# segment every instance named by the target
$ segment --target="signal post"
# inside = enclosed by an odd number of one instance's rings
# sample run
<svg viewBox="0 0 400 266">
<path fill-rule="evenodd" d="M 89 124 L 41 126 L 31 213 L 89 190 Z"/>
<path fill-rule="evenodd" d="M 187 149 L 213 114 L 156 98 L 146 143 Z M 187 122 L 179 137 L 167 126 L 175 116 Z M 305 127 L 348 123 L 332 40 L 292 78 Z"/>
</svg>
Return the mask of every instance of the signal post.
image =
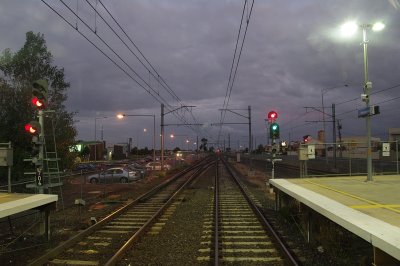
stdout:
<svg viewBox="0 0 400 266">
<path fill-rule="evenodd" d="M 275 171 L 275 162 L 279 161 L 283 160 L 279 158 L 276 158 L 276 154 L 279 149 L 279 143 L 276 143 L 276 141 L 280 136 L 280 132 L 279 125 L 276 121 L 278 117 L 278 115 L 276 111 L 270 111 L 267 116 L 269 125 L 269 132 L 272 144 L 272 158 L 267 160 L 272 163 L 271 178 L 272 179 L 274 179 Z M 270 192 L 272 193 L 274 189 L 270 188 Z M 269 185 L 269 184 L 270 183 L 266 184 Z"/>
<path fill-rule="evenodd" d="M 43 178 L 44 156 L 44 110 L 47 106 L 48 102 L 48 84 L 47 80 L 41 79 L 36 81 L 32 85 L 32 95 L 31 102 L 37 111 L 37 116 L 38 120 L 34 120 L 25 125 L 25 131 L 32 136 L 32 150 L 30 159 L 26 159 L 23 161 L 30 161 L 34 166 L 35 171 L 33 173 L 27 172 L 25 174 L 35 174 L 35 181 L 34 185 L 37 189 L 39 194 L 44 194 L 44 182 Z"/>
</svg>

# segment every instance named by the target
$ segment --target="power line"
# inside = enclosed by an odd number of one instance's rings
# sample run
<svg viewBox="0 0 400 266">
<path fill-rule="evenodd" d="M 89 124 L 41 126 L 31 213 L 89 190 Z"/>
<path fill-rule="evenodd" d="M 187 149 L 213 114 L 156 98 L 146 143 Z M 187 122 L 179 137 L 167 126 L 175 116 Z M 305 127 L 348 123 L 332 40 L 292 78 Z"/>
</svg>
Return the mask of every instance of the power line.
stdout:
<svg viewBox="0 0 400 266">
<path fill-rule="evenodd" d="M 239 54 L 237 57 L 236 64 L 234 68 L 239 42 L 242 29 L 243 20 L 247 5 L 248 0 L 245 0 L 242 12 L 240 25 L 239 30 L 236 41 L 235 49 L 233 58 L 231 66 L 230 73 L 227 86 L 223 105 L 220 120 L 220 124 L 217 141 L 219 144 L 222 128 L 222 126 L 225 119 L 226 113 L 227 108 L 229 104 L 230 98 L 234 83 L 243 48 L 246 37 L 247 31 L 254 4 L 254 0 L 252 2 L 252 4 L 246 20 L 246 26 L 241 45 Z M 235 67 L 235 69 L 233 73 L 233 71 Z"/>
<path fill-rule="evenodd" d="M 166 109 L 169 110 L 173 107 L 165 101 L 166 100 L 152 87 L 127 63 L 115 52 L 108 43 L 103 40 L 97 33 L 97 31 L 93 31 L 93 29 L 76 13 L 67 5 L 61 0 L 60 0 L 76 17 L 78 19 L 93 33 L 123 62 L 137 77 L 149 87 L 149 89 L 145 88 L 142 84 L 131 75 L 114 60 L 77 28 L 77 24 L 75 28 L 63 15 L 62 15 L 47 3 L 43 0 L 41 1 L 47 6 L 69 25 L 73 28 L 90 43 L 99 51 L 105 56 L 118 68 L 122 71 L 129 77 L 138 85 L 151 95 L 154 99 L 160 103 L 164 103 L 166 105 Z M 174 114 L 175 118 L 176 117 L 189 128 L 195 131 L 189 124 L 185 117 Z"/>
<path fill-rule="evenodd" d="M 139 58 L 130 48 L 128 48 L 135 56 L 139 61 L 159 83 L 164 88 L 179 102 L 181 102 L 181 100 L 176 94 L 168 85 L 145 56 L 144 55 L 139 48 L 132 39 L 126 32 L 120 24 L 111 13 L 108 9 L 102 2 L 103 1 L 99 0 L 99 2 L 113 20 L 118 26 L 131 43 L 136 49 L 151 68 L 157 75 L 157 77 L 162 79 L 161 80 L 165 83 L 164 84 L 160 83 L 154 74 L 150 70 Z M 112 31 L 120 38 L 122 42 L 126 45 L 125 43 L 114 30 Z M 86 0 L 86 1 L 93 9 L 93 6 Z M 96 13 L 98 13 L 97 9 L 96 11 L 95 9 Z M 103 19 L 102 17 L 103 21 L 106 21 Z M 109 25 L 108 23 L 105 24 Z M 100 13 L 99 16 L 101 16 Z"/>
<path fill-rule="evenodd" d="M 91 32 L 95 34 L 95 36 L 99 38 L 101 42 L 109 48 L 113 54 L 117 56 L 130 70 L 158 96 L 161 100 L 161 102 L 166 102 L 164 98 L 157 93 L 138 73 L 118 54 L 109 44 L 92 29 L 81 17 L 77 14 L 62 0 L 59 1 L 84 24 Z M 135 79 L 135 82 L 141 87 L 148 92 L 150 91 L 147 89 Z M 80 30 L 75 29 L 78 31 Z"/>
<path fill-rule="evenodd" d="M 126 32 L 120 24 L 115 18 L 104 4 L 99 0 L 99 1 L 102 6 L 124 34 L 128 39 L 130 42 L 136 49 L 151 68 L 157 75 L 157 78 L 151 71 L 139 58 L 125 43 L 113 29 L 112 28 L 113 31 L 127 47 L 131 52 L 146 69 L 157 81 L 166 91 L 182 105 L 184 105 L 181 100 L 176 94 L 173 90 L 166 82 L 149 61 L 141 51 L 139 48 L 132 39 Z M 191 114 L 194 124 L 198 124 L 198 122 L 193 113 L 192 110 L 187 107 L 184 108 Z M 93 9 L 93 6 L 86 0 L 86 1 Z M 98 13 L 98 12 L 95 8 L 94 10 Z M 108 23 L 106 22 L 106 24 L 110 27 Z M 158 80 L 161 79 L 162 83 Z M 198 128 L 198 131 L 200 131 L 200 128 Z M 100 13 L 99 16 L 101 16 Z"/>
<path fill-rule="evenodd" d="M 372 95 L 377 94 L 385 91 L 399 87 L 400 87 L 400 84 L 397 84 L 397 85 L 376 91 L 375 91 L 369 94 Z M 349 100 L 345 100 L 347 101 L 337 103 L 336 106 L 350 102 L 354 101 L 359 99 L 359 97 L 355 98 Z"/>
</svg>

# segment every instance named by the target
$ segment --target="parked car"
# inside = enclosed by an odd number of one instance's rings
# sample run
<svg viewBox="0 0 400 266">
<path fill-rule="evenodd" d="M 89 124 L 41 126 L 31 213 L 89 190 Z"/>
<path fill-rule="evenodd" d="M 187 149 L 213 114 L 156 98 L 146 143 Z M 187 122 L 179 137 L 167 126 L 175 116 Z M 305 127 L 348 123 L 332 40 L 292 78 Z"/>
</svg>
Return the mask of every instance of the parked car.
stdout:
<svg viewBox="0 0 400 266">
<path fill-rule="evenodd" d="M 133 163 L 126 166 L 133 171 L 137 171 L 140 172 L 141 176 L 141 178 L 144 178 L 147 172 L 147 171 L 146 167 L 138 163 Z"/>
<path fill-rule="evenodd" d="M 113 167 L 115 168 L 110 168 L 100 173 L 96 174 L 90 175 L 87 177 L 87 181 L 91 183 L 97 183 L 101 182 L 108 183 L 116 182 L 127 183 L 131 181 L 140 180 L 141 176 L 139 171 L 134 171 L 130 169 L 121 167 Z"/>
<path fill-rule="evenodd" d="M 150 162 L 146 164 L 146 168 L 149 170 L 161 170 L 161 162 Z M 165 164 L 164 162 L 164 169 L 166 170 L 170 170 L 171 168 L 172 167 L 168 164 Z"/>
<path fill-rule="evenodd" d="M 97 166 L 91 163 L 80 163 L 75 165 L 74 165 L 72 169 L 73 172 L 86 172 L 95 171 Z"/>
</svg>

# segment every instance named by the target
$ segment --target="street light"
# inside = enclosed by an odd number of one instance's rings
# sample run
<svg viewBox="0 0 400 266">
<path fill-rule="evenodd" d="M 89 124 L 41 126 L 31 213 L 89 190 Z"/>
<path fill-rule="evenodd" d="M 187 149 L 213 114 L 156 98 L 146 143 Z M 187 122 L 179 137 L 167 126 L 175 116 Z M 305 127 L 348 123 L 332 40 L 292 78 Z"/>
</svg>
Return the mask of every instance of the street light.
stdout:
<svg viewBox="0 0 400 266">
<path fill-rule="evenodd" d="M 384 29 L 385 25 L 381 22 L 377 22 L 373 24 L 364 24 L 358 25 L 354 22 L 347 22 L 341 26 L 341 32 L 346 36 L 354 35 L 357 29 L 361 28 L 363 33 L 363 39 L 364 65 L 364 101 L 366 102 L 366 106 L 367 110 L 370 110 L 370 91 L 372 87 L 372 83 L 369 81 L 368 74 L 368 51 L 367 46 L 368 42 L 367 35 L 367 30 L 371 29 L 374 31 L 380 31 Z M 372 167 L 371 144 L 371 114 L 369 113 L 366 117 L 367 139 L 367 181 L 373 181 L 372 172 Z"/>
<path fill-rule="evenodd" d="M 119 119 L 123 119 L 123 118 L 128 116 L 131 117 L 153 117 L 153 138 L 152 142 L 153 156 L 153 162 L 155 162 L 156 161 L 155 156 L 155 140 L 156 136 L 155 127 L 155 115 L 144 115 L 126 114 L 122 114 L 120 113 L 115 116 Z M 146 130 L 148 129 L 144 129 L 144 132 L 148 131 Z"/>
<path fill-rule="evenodd" d="M 174 134 L 170 134 L 170 138 L 172 139 L 176 137 L 177 136 L 182 137 L 186 137 L 185 143 L 186 141 L 187 144 L 187 148 L 188 146 L 189 140 L 188 139 L 188 135 L 178 134 L 180 135 Z"/>
</svg>

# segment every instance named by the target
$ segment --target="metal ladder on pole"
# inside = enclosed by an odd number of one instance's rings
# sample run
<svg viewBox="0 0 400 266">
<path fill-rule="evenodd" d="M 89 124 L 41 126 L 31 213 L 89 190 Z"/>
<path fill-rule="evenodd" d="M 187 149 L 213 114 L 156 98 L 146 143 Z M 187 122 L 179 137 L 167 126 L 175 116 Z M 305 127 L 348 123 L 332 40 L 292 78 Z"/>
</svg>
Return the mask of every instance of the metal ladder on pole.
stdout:
<svg viewBox="0 0 400 266">
<path fill-rule="evenodd" d="M 44 159 L 43 157 L 44 165 L 44 178 L 48 189 L 48 193 L 52 195 L 53 188 L 59 188 L 59 196 L 62 208 L 64 211 L 64 204 L 62 187 L 63 183 L 61 179 L 62 172 L 60 172 L 59 164 L 60 158 L 58 158 L 57 147 L 56 143 L 54 123 L 51 114 L 48 116 L 51 123 L 51 134 L 45 134 L 44 139 Z"/>
</svg>

